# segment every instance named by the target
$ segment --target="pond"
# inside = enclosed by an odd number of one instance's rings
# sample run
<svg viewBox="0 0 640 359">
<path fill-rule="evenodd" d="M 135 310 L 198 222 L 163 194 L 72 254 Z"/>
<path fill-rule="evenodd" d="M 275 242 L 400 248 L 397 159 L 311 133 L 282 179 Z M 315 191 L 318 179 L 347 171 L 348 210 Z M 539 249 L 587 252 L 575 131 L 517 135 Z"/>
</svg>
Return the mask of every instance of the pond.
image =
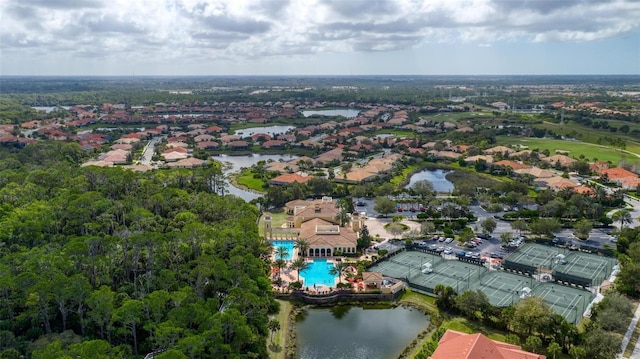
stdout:
<svg viewBox="0 0 640 359">
<path fill-rule="evenodd" d="M 329 308 L 316 308 L 306 309 L 297 319 L 296 329 L 297 335 L 297 359 L 322 359 L 326 358 L 339 359 L 382 359 L 395 358 L 429 325 L 429 317 L 417 309 L 409 307 L 381 308 L 342 306 L 336 306 Z"/>
<path fill-rule="evenodd" d="M 250 167 L 258 162 L 262 160 L 266 161 L 270 160 L 277 161 L 281 159 L 284 161 L 289 161 L 299 157 L 298 156 L 292 155 L 268 155 L 258 154 L 235 156 L 223 154 L 217 156 L 213 156 L 213 159 L 222 162 L 225 174 L 228 175 L 232 173 L 239 172 L 242 167 Z M 230 183 L 228 183 L 228 193 L 241 198 L 248 202 L 261 196 L 260 194 L 250 192 L 234 186 Z"/>
<path fill-rule="evenodd" d="M 354 109 L 333 109 L 331 110 L 306 110 L 302 111 L 303 117 L 310 117 L 314 115 L 327 116 L 342 116 L 346 118 L 353 118 L 357 116 L 361 111 Z"/>
<path fill-rule="evenodd" d="M 283 134 L 290 130 L 296 128 L 293 126 L 278 125 L 276 126 L 252 127 L 253 128 L 240 129 L 235 131 L 235 134 L 244 137 L 249 137 L 255 134 L 260 133 L 265 133 L 273 137 L 274 135 L 279 134 Z"/>
<path fill-rule="evenodd" d="M 415 182 L 422 180 L 426 180 L 430 181 L 433 185 L 436 192 L 445 193 L 451 192 L 454 188 L 454 184 L 444 177 L 451 171 L 447 171 L 440 169 L 434 170 L 424 170 L 416 173 L 411 176 L 409 182 L 404 188 L 411 188 Z"/>
<path fill-rule="evenodd" d="M 225 172 L 228 173 L 238 172 L 241 168 L 246 167 L 250 167 L 254 165 L 260 161 L 280 161 L 281 159 L 285 162 L 298 158 L 298 156 L 294 155 L 284 154 L 286 155 L 269 155 L 261 154 L 253 153 L 255 154 L 248 155 L 232 156 L 234 155 L 221 154 L 217 156 L 213 156 L 213 160 L 214 159 L 230 166 Z"/>
<path fill-rule="evenodd" d="M 32 106 L 32 108 L 39 111 L 43 111 L 47 113 L 49 113 L 56 109 L 56 106 Z M 59 106 L 62 108 L 66 110 L 70 110 L 70 106 Z"/>
</svg>

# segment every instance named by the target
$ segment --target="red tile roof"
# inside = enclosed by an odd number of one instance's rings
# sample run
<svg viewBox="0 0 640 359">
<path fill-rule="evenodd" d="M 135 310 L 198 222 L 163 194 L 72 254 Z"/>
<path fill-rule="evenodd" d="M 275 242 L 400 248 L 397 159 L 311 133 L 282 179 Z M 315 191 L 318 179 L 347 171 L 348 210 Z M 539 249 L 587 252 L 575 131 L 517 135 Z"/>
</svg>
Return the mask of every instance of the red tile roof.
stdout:
<svg viewBox="0 0 640 359">
<path fill-rule="evenodd" d="M 275 177 L 271 179 L 271 183 L 278 184 L 291 184 L 295 182 L 304 183 L 308 181 L 312 178 L 314 177 L 310 176 L 303 176 L 299 174 L 295 173 L 290 173 L 292 174 L 286 173 L 288 174 L 283 174 Z"/>
<path fill-rule="evenodd" d="M 451 330 L 447 330 L 439 342 L 437 349 L 430 358 L 433 359 L 546 359 L 546 356 L 524 351 L 518 346 L 497 341 L 492 340 L 479 333 L 473 334 L 468 334 Z"/>
</svg>

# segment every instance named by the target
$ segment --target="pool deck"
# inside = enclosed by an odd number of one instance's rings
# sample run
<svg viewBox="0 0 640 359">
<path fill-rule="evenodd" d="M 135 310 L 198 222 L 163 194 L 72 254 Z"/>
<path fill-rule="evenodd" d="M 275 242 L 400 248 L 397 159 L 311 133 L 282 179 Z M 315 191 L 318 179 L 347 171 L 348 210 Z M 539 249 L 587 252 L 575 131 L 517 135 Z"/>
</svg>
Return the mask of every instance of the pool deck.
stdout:
<svg viewBox="0 0 640 359">
<path fill-rule="evenodd" d="M 281 275 L 282 283 L 279 287 L 276 283 L 272 283 L 273 290 L 281 293 L 289 291 L 288 286 L 289 284 L 298 280 L 298 270 L 288 269 L 283 269 Z M 303 285 L 303 290 L 308 293 L 320 295 L 327 294 L 337 289 L 337 284 L 339 283 L 339 279 L 337 276 L 334 280 L 334 284 L 331 288 L 324 285 L 317 285 L 314 287 L 308 287 Z M 331 263 L 336 263 L 336 257 L 326 257 L 320 258 L 306 257 L 307 262 L 311 262 L 315 259 L 325 259 Z M 278 278 L 277 269 L 272 271 L 271 280 L 274 281 Z M 342 283 L 348 283 L 344 274 L 340 276 L 342 279 Z M 300 276 L 300 280 L 304 280 L 304 276 Z M 288 266 L 292 261 L 287 261 Z"/>
</svg>

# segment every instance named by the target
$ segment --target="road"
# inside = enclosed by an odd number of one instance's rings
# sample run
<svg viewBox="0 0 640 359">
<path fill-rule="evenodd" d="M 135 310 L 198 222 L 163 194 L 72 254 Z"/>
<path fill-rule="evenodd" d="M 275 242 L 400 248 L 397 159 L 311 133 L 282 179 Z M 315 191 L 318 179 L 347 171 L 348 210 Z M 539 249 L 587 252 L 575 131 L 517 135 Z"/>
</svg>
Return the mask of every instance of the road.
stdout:
<svg viewBox="0 0 640 359">
<path fill-rule="evenodd" d="M 155 148 L 155 145 L 161 141 L 167 136 L 161 136 L 159 137 L 155 137 L 150 140 L 145 147 L 144 146 L 143 152 L 140 158 L 140 164 L 145 165 L 150 165 L 151 163 Z"/>
</svg>

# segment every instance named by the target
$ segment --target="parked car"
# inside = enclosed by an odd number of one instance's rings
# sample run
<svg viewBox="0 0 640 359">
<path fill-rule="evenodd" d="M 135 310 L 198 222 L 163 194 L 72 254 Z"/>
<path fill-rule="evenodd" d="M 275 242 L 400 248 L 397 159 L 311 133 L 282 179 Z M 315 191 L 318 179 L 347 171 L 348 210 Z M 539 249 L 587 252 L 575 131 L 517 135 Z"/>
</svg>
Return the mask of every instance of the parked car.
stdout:
<svg viewBox="0 0 640 359">
<path fill-rule="evenodd" d="M 453 238 L 448 238 L 444 241 L 447 245 L 448 244 L 452 242 L 453 242 Z"/>
<path fill-rule="evenodd" d="M 365 202 L 361 201 L 357 201 L 356 204 L 356 206 L 364 206 L 366 205 Z"/>
<path fill-rule="evenodd" d="M 446 254 L 451 254 L 453 253 L 453 249 L 451 247 L 447 247 L 444 251 L 443 253 Z"/>
</svg>

